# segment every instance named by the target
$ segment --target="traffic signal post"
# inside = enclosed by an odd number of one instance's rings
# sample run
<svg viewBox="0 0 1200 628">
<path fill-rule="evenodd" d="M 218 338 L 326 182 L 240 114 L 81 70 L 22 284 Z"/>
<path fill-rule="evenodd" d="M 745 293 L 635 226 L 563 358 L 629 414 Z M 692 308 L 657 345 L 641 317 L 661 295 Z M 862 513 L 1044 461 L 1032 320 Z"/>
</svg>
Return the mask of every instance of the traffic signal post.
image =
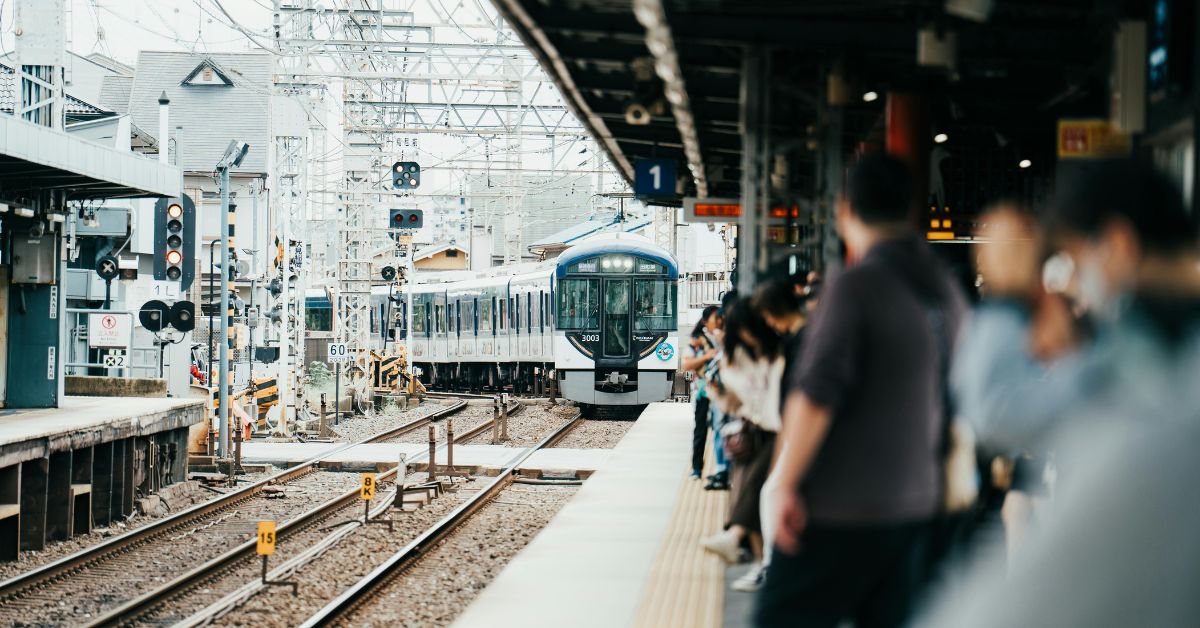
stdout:
<svg viewBox="0 0 1200 628">
<path fill-rule="evenodd" d="M 230 208 L 229 185 L 229 170 L 240 165 L 249 149 L 248 144 L 232 140 L 216 168 L 219 172 L 222 225 L 220 231 L 221 261 L 221 298 L 220 311 L 222 318 L 220 329 L 220 337 L 218 383 L 219 404 L 217 456 L 226 457 L 229 453 L 229 418 L 230 414 L 229 397 L 230 389 L 228 309 L 230 304 L 228 274 L 230 266 L 229 226 L 228 217 Z"/>
</svg>

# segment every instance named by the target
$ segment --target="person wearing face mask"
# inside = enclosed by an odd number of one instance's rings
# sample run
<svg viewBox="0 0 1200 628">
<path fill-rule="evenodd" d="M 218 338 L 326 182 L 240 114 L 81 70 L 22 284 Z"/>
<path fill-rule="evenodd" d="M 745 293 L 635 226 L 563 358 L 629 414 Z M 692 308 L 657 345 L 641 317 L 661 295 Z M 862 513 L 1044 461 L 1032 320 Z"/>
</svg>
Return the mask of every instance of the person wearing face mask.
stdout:
<svg viewBox="0 0 1200 628">
<path fill-rule="evenodd" d="M 1024 273 L 987 272 L 988 261 L 980 259 L 989 298 L 975 313 L 966 333 L 954 374 L 960 413 L 974 421 L 981 444 L 1055 453 L 1057 477 L 1048 510 L 1008 562 L 997 556 L 977 558 L 950 589 L 935 597 L 916 623 L 937 628 L 968 625 L 986 628 L 1018 625 L 1111 627 L 1195 625 L 1200 609 L 1193 592 L 1200 586 L 1200 545 L 1194 532 L 1200 525 L 1200 492 L 1194 479 L 1200 465 L 1193 448 L 1200 436 L 1200 274 L 1197 219 L 1186 210 L 1176 185 L 1149 165 L 1124 160 L 1088 163 L 1064 175 L 1044 224 L 1048 248 L 1058 250 L 1053 265 L 1070 269 L 1070 278 L 1038 285 L 1034 247 L 1008 247 L 1007 261 Z M 1091 335 L 1078 335 L 1068 307 L 1038 308 L 1044 289 L 1059 291 L 1088 315 L 1094 326 Z"/>
<path fill-rule="evenodd" d="M 959 414 L 972 422 L 982 445 L 1015 450 L 1045 450 L 1058 432 L 1073 428 L 1075 418 L 1087 423 L 1143 416 L 1144 412 L 1178 396 L 1172 389 L 1182 349 L 1196 342 L 1200 317 L 1200 268 L 1197 264 L 1197 227 L 1174 184 L 1150 166 L 1123 160 L 1086 164 L 1063 175 L 1054 203 L 1044 221 L 1044 248 L 1057 249 L 1071 276 L 1048 292 L 1040 274 L 1039 234 L 1034 227 L 1003 211 L 991 213 L 992 244 L 985 245 L 978 260 L 987 298 L 973 314 L 957 354 L 952 376 Z M 1076 310 L 1085 313 L 1087 326 L 1076 315 Z"/>
</svg>

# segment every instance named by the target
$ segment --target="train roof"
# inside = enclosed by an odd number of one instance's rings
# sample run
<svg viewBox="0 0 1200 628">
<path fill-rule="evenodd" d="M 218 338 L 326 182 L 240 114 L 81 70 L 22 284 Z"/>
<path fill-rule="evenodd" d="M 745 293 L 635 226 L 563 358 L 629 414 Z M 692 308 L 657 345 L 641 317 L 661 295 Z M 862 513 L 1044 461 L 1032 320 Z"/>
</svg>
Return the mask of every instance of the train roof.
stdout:
<svg viewBox="0 0 1200 628">
<path fill-rule="evenodd" d="M 646 238 L 629 234 L 614 234 L 610 237 L 599 237 L 587 240 L 564 251 L 556 260 L 556 276 L 561 277 L 565 276 L 567 267 L 576 262 L 609 253 L 624 253 L 650 259 L 663 264 L 667 267 L 670 278 L 674 279 L 678 278 L 678 262 L 670 252 L 652 243 Z"/>
</svg>

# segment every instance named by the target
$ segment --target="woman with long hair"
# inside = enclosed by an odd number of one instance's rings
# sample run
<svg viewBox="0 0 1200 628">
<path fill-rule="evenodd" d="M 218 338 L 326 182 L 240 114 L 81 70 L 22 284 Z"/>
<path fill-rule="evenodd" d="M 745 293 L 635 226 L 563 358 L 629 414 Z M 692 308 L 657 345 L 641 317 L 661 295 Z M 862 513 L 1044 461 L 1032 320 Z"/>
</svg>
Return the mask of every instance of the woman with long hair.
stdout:
<svg viewBox="0 0 1200 628">
<path fill-rule="evenodd" d="M 760 490 L 770 470 L 775 437 L 780 427 L 780 388 L 784 365 L 779 336 L 752 307 L 748 299 L 740 299 L 730 308 L 725 320 L 720 385 L 709 391 L 711 401 L 735 419 L 722 429 L 727 452 L 733 460 L 733 476 L 730 514 L 727 530 L 703 541 L 705 547 L 730 562 L 736 562 L 742 542 L 748 543 L 756 564 L 747 575 L 733 583 L 735 590 L 754 591 L 761 581 L 763 549 L 759 508 Z"/>
</svg>

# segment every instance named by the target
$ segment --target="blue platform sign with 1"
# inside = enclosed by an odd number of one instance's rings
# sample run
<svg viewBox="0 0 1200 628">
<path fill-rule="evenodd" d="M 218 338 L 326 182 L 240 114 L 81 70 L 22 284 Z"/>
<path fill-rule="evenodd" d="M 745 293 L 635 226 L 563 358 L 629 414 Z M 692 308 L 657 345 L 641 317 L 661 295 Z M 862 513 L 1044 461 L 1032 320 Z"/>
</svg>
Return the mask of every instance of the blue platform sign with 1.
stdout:
<svg viewBox="0 0 1200 628">
<path fill-rule="evenodd" d="M 676 189 L 677 164 L 675 160 L 667 159 L 640 159 L 635 161 L 634 191 L 636 195 L 653 197 L 670 196 L 674 194 Z"/>
</svg>

